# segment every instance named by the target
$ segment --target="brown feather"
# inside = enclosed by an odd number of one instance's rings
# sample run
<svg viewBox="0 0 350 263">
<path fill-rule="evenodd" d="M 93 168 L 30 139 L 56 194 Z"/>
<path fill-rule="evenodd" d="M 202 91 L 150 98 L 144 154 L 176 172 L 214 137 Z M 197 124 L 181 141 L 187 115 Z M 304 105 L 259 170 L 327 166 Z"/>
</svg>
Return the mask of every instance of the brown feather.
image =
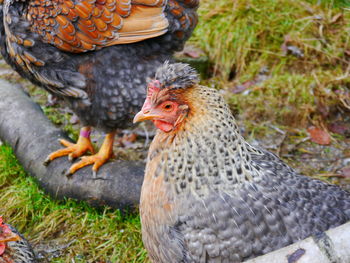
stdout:
<svg viewBox="0 0 350 263">
<path fill-rule="evenodd" d="M 161 0 L 142 0 L 137 1 L 123 0 L 83 0 L 76 4 L 70 0 L 52 0 L 49 5 L 40 1 L 36 1 L 30 2 L 27 16 L 32 25 L 31 30 L 40 34 L 45 31 L 51 34 L 43 34 L 43 40 L 48 43 L 54 44 L 56 47 L 69 52 L 74 52 L 78 53 L 101 48 L 105 46 L 137 42 L 164 34 L 167 30 L 168 22 L 164 14 L 164 6 L 167 1 Z M 42 15 L 45 19 L 36 19 Z M 60 27 L 55 27 L 57 23 Z"/>
</svg>

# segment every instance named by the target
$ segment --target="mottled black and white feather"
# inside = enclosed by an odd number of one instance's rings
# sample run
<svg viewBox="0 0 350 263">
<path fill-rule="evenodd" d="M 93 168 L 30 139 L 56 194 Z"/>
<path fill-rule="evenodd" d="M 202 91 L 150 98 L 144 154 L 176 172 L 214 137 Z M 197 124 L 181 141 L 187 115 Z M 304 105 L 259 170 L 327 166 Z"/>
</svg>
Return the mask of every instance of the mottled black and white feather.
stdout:
<svg viewBox="0 0 350 263">
<path fill-rule="evenodd" d="M 36 257 L 31 245 L 30 244 L 24 237 L 24 236 L 17 231 L 13 226 L 7 224 L 11 231 L 21 237 L 21 240 L 8 242 L 7 245 L 5 252 L 8 257 L 13 260 L 14 263 L 37 263 Z M 2 262 L 1 260 L 0 258 L 0 262 Z"/>
<path fill-rule="evenodd" d="M 185 89 L 194 85 L 199 82 L 199 77 L 197 72 L 191 67 L 187 64 L 183 63 L 174 63 L 170 64 L 167 60 L 162 66 L 158 68 L 155 75 L 155 79 L 159 81 L 161 88 L 168 88 L 172 90 L 181 89 Z"/>
<path fill-rule="evenodd" d="M 105 47 L 96 51 L 77 54 L 63 51 L 43 41 L 40 35 L 31 31 L 28 23 L 26 14 L 29 3 L 34 0 L 23 1 L 11 0 L 4 0 L 0 6 L 0 51 L 5 60 L 23 77 L 28 79 L 35 84 L 42 87 L 51 93 L 64 99 L 80 119 L 82 125 L 95 127 L 107 133 L 117 129 L 128 127 L 132 122 L 132 118 L 142 105 L 146 94 L 145 84 L 146 78 L 154 76 L 155 69 L 171 58 L 173 53 L 182 49 L 184 44 L 191 34 L 197 22 L 197 15 L 196 10 L 199 4 L 199 0 L 169 0 L 164 10 L 164 14 L 168 21 L 169 25 L 165 34 L 157 37 L 134 43 Z M 31 64 L 20 65 L 9 53 L 11 48 L 14 54 L 21 55 L 26 53 L 44 65 L 38 66 Z M 32 45 L 22 46 L 6 41 L 12 36 L 18 35 L 28 40 Z"/>
</svg>

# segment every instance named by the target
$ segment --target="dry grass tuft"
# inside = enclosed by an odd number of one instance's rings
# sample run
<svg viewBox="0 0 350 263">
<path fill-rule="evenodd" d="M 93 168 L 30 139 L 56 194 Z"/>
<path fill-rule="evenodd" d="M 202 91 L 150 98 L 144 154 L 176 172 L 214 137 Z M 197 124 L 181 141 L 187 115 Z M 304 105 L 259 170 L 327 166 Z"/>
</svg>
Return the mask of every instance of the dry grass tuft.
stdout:
<svg viewBox="0 0 350 263">
<path fill-rule="evenodd" d="M 350 97 L 350 11 L 343 8 L 348 1 L 325 1 L 249 0 L 236 1 L 226 0 L 216 1 L 202 0 L 199 11 L 200 15 L 200 22 L 191 41 L 204 49 L 212 62 L 214 78 L 209 80 L 209 84 L 226 90 L 233 109 L 238 110 L 244 118 L 258 122 L 269 120 L 284 125 L 304 127 L 310 122 L 323 122 L 322 114 L 325 106 L 327 111 L 333 112 L 338 108 L 348 114 L 350 106 L 346 99 Z M 265 80 L 249 87 L 248 91 L 238 94 L 231 94 L 237 85 L 246 83 L 254 79 L 263 68 L 269 70 L 265 75 Z"/>
</svg>

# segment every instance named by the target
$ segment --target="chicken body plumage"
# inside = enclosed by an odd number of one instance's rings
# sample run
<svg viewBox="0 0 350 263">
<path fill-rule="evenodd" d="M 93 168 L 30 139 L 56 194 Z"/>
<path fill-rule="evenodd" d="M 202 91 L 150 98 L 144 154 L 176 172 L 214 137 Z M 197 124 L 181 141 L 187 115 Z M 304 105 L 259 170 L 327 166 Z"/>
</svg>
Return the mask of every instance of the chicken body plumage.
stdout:
<svg viewBox="0 0 350 263">
<path fill-rule="evenodd" d="M 149 0 L 95 0 L 91 1 L 51 0 L 44 1 L 34 0 L 25 1 L 17 0 L 4 0 L 1 7 L 0 40 L 1 53 L 7 62 L 24 77 L 54 94 L 63 98 L 78 116 L 83 126 L 98 128 L 107 133 L 113 132 L 118 128 L 124 128 L 130 125 L 132 116 L 142 104 L 146 93 L 144 85 L 146 78 L 154 74 L 154 68 L 170 58 L 173 52 L 182 48 L 197 23 L 196 10 L 199 0 L 171 0 L 167 1 Z"/>
<path fill-rule="evenodd" d="M 1 215 L 0 217 L 0 263 L 36 263 L 37 261 L 35 255 L 29 242 L 12 226 L 7 224 L 3 224 Z"/>
<path fill-rule="evenodd" d="M 156 72 L 156 81 L 159 91 L 149 91 L 149 101 L 145 102 L 143 109 L 143 118 L 166 121 L 158 111 L 152 111 L 159 105 L 166 105 L 165 99 L 189 108 L 182 122 L 173 128 L 170 132 L 158 131 L 150 147 L 145 176 L 142 188 L 140 209 L 143 241 L 152 261 L 159 263 L 240 262 L 269 252 L 344 223 L 350 219 L 350 194 L 336 186 L 300 175 L 273 154 L 265 150 L 252 146 L 244 140 L 229 109 L 222 96 L 214 89 L 193 84 L 193 72 L 182 64 L 166 64 Z"/>
<path fill-rule="evenodd" d="M 35 255 L 31 246 L 29 242 L 13 227 L 9 225 L 8 225 L 12 231 L 16 234 L 20 236 L 21 239 L 17 241 L 12 241 L 7 243 L 7 247 L 5 251 L 5 254 L 2 256 L 5 261 L 3 262 L 5 263 L 9 262 L 5 260 L 11 259 L 15 263 L 36 263 L 37 261 Z M 2 263 L 2 260 L 0 255 L 0 263 Z"/>
</svg>

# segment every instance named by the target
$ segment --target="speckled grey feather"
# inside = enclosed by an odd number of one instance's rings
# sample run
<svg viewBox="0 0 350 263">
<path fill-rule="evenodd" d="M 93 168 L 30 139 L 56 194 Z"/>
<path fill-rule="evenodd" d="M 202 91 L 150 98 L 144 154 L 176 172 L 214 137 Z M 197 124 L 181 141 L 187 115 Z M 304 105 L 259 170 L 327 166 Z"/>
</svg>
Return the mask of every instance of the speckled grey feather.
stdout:
<svg viewBox="0 0 350 263">
<path fill-rule="evenodd" d="M 202 86 L 195 85 L 184 88 L 180 96 L 190 103 L 190 112 L 181 127 L 169 133 L 158 131 L 149 151 L 146 173 L 141 196 L 141 213 L 143 240 L 152 261 L 159 263 L 240 262 L 272 251 L 317 233 L 350 221 L 350 194 L 336 186 L 332 185 L 300 175 L 273 154 L 262 149 L 256 148 L 248 144 L 241 135 L 229 108 L 217 90 Z M 183 78 L 181 70 L 178 74 Z"/>
</svg>

